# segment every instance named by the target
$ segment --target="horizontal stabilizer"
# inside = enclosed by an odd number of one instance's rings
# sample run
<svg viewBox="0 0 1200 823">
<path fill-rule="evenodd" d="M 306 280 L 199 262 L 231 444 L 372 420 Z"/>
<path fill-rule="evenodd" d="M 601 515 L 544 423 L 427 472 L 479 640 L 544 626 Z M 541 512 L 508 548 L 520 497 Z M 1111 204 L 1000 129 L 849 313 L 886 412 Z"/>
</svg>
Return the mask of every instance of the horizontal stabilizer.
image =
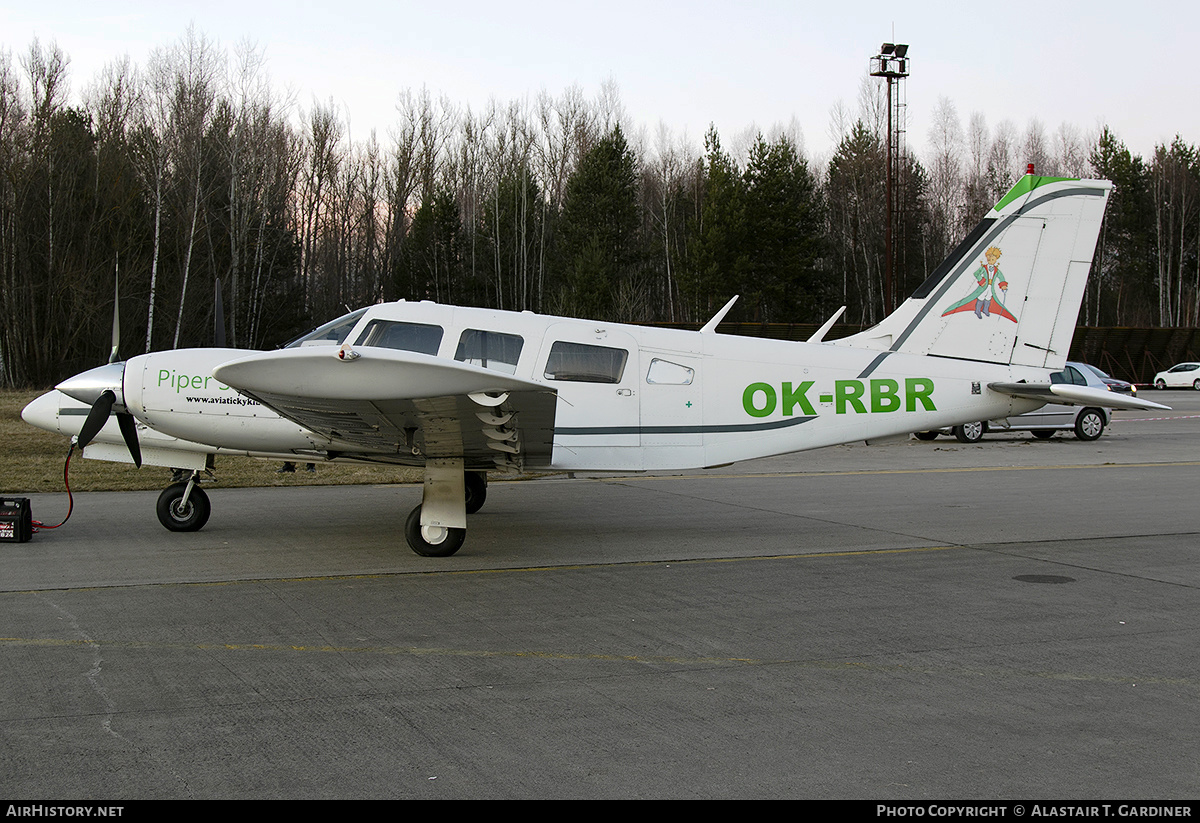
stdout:
<svg viewBox="0 0 1200 823">
<path fill-rule="evenodd" d="M 1170 410 L 1169 406 L 1128 395 L 1100 389 L 1069 384 L 1031 383 L 989 383 L 988 388 L 993 391 L 1012 396 L 1066 405 L 1097 406 L 1109 408 L 1135 410 Z"/>
</svg>

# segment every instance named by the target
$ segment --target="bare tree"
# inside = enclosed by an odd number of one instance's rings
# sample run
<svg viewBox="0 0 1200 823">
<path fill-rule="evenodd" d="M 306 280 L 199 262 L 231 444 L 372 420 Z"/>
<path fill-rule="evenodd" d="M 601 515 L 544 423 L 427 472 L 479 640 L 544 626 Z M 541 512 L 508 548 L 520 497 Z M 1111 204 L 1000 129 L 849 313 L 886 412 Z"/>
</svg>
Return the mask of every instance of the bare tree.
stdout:
<svg viewBox="0 0 1200 823">
<path fill-rule="evenodd" d="M 950 244 L 960 231 L 962 208 L 962 150 L 963 136 L 956 109 L 952 101 L 945 97 L 941 97 L 933 113 L 930 134 L 929 190 L 933 221 L 932 232 L 934 259 L 941 259 L 949 250 Z"/>
<path fill-rule="evenodd" d="M 998 201 L 1011 187 L 1015 179 L 1019 174 L 1017 168 L 1019 161 L 1016 156 L 1017 147 L 1015 126 L 1011 121 L 1005 120 L 996 125 L 989 150 L 987 172 L 989 198 L 993 203 Z"/>
<path fill-rule="evenodd" d="M 1021 146 L 1022 161 L 1026 164 L 1032 164 L 1037 175 L 1059 175 L 1057 165 L 1048 145 L 1044 127 L 1040 120 L 1033 118 L 1028 125 Z"/>
<path fill-rule="evenodd" d="M 963 223 L 967 226 L 974 225 L 997 200 L 992 196 L 988 182 L 988 164 L 990 144 L 990 137 L 985 117 L 981 112 L 973 112 L 969 121 L 967 135 L 966 169 L 964 179 L 964 206 Z"/>
<path fill-rule="evenodd" d="M 162 254 L 162 222 L 171 157 L 169 138 L 171 127 L 171 64 L 169 55 L 164 50 L 156 49 L 151 55 L 146 69 L 139 80 L 138 107 L 136 112 L 132 157 L 151 199 L 153 211 L 152 246 L 147 304 L 146 334 L 144 352 L 152 351 L 160 265 Z"/>
<path fill-rule="evenodd" d="M 18 181 L 22 180 L 28 160 L 28 105 L 22 94 L 20 78 L 13 66 L 11 52 L 0 50 L 0 308 L 6 319 L 0 326 L 0 384 L 14 385 L 27 380 L 28 347 L 32 338 L 27 329 L 34 312 L 33 295 L 23 275 L 22 256 L 18 250 L 22 235 L 19 225 Z"/>
<path fill-rule="evenodd" d="M 203 177 L 206 132 L 213 113 L 222 57 L 204 35 L 189 27 L 183 39 L 173 50 L 172 59 L 174 66 L 172 111 L 174 146 L 180 182 L 186 181 L 184 207 L 188 226 L 183 257 L 180 293 L 173 347 L 178 347 L 185 314 L 187 289 L 197 240 L 197 232 L 202 213 L 202 202 L 207 194 L 206 182 Z"/>
</svg>

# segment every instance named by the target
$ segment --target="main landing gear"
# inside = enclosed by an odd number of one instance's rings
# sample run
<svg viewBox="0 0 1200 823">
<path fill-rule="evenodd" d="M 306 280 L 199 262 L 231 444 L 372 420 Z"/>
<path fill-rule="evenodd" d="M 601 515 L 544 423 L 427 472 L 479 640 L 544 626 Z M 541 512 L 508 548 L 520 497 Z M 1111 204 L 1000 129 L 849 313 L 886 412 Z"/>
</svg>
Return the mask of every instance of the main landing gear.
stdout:
<svg viewBox="0 0 1200 823">
<path fill-rule="evenodd" d="M 487 474 L 483 471 L 464 471 L 462 459 L 429 460 L 426 466 L 422 503 L 411 511 L 405 522 L 405 537 L 412 550 L 419 555 L 431 557 L 447 557 L 456 553 L 464 543 L 466 531 L 466 515 L 479 511 L 485 503 L 487 492 Z M 185 480 L 179 479 L 169 485 L 159 496 L 156 509 L 159 520 L 166 529 L 176 532 L 198 532 L 207 522 L 211 513 L 211 505 L 207 495 L 200 486 L 200 471 L 193 471 Z"/>
<path fill-rule="evenodd" d="M 188 480 L 171 483 L 160 495 L 156 507 L 158 517 L 163 526 L 169 530 L 177 532 L 199 531 L 206 523 L 211 513 L 211 507 L 207 494 L 199 487 L 199 472 L 193 472 Z"/>
<path fill-rule="evenodd" d="M 405 537 L 411 549 L 419 555 L 430 557 L 447 557 L 456 553 L 464 543 L 466 530 L 466 515 L 477 512 L 485 503 L 487 488 L 486 472 L 464 471 L 462 459 L 435 459 L 426 462 L 422 503 L 410 512 L 405 525 Z"/>
</svg>

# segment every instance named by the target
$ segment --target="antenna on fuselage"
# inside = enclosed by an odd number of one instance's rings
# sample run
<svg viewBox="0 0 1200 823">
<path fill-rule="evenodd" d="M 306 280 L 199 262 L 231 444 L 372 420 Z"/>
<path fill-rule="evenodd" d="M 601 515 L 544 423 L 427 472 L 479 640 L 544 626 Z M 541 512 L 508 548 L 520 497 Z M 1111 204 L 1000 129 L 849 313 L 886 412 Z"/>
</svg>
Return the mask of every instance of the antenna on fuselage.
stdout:
<svg viewBox="0 0 1200 823">
<path fill-rule="evenodd" d="M 807 341 L 809 343 L 819 343 L 823 342 L 824 337 L 846 310 L 847 306 L 842 306 L 839 310 L 832 315 Z"/>
<path fill-rule="evenodd" d="M 715 333 L 717 327 L 731 309 L 738 299 L 740 295 L 735 295 L 725 304 L 723 308 L 716 313 L 700 330 L 701 333 Z"/>
</svg>

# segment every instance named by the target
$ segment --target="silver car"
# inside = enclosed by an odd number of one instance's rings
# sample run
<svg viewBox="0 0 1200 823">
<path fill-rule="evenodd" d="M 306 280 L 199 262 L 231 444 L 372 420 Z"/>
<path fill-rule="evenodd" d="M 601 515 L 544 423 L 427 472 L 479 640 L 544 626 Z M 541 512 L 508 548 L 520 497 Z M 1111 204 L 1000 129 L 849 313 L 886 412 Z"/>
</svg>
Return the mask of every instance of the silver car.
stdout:
<svg viewBox="0 0 1200 823">
<path fill-rule="evenodd" d="M 1037 439 L 1049 439 L 1058 431 L 1072 430 L 1080 440 L 1091 441 L 1098 439 L 1111 421 L 1111 409 L 1100 407 L 1047 404 L 1038 409 L 1021 415 L 992 420 L 973 422 L 946 429 L 915 433 L 918 439 L 931 440 L 942 434 L 953 434 L 961 443 L 976 443 L 989 431 L 1029 431 Z M 1085 364 L 1068 362 L 1064 370 L 1051 375 L 1051 383 L 1067 383 L 1105 390 L 1113 390 Z"/>
</svg>

